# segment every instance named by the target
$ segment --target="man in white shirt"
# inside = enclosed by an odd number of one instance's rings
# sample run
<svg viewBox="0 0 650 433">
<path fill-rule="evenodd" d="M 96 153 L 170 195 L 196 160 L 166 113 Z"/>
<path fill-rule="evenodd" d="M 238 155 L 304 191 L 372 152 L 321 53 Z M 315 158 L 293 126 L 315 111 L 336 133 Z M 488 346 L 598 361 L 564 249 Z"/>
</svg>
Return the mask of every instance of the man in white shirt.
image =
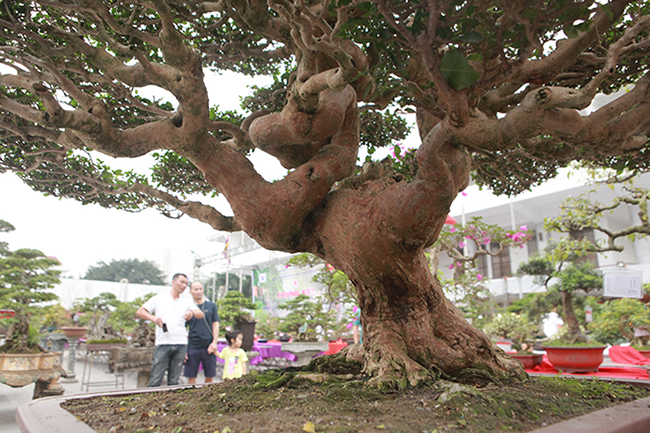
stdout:
<svg viewBox="0 0 650 433">
<path fill-rule="evenodd" d="M 189 299 L 180 297 L 187 286 L 188 280 L 186 275 L 177 272 L 172 279 L 172 287 L 170 292 L 153 296 L 135 313 L 138 318 L 151 321 L 156 325 L 156 348 L 154 353 L 150 380 L 148 386 L 153 387 L 160 386 L 166 371 L 168 376 L 167 385 L 178 385 L 187 346 L 187 334 L 184 323 L 193 317 L 199 319 L 204 318 L 204 313 Z"/>
</svg>

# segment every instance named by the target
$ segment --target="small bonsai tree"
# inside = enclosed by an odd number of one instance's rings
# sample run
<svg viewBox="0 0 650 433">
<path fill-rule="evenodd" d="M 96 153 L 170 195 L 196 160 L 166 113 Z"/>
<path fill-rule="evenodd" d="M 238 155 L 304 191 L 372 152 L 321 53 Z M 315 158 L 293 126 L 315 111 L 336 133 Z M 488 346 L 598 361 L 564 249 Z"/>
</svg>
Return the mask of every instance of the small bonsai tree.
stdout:
<svg viewBox="0 0 650 433">
<path fill-rule="evenodd" d="M 563 319 L 567 328 L 563 338 L 563 344 L 571 344 L 583 342 L 587 342 L 588 338 L 582 333 L 579 322 L 576 316 L 574 302 L 574 294 L 579 291 L 586 292 L 602 287 L 602 278 L 590 263 L 576 264 L 570 262 L 564 269 L 566 261 L 558 260 L 551 245 L 551 252 L 543 256 L 535 256 L 520 265 L 517 275 L 531 275 L 536 277 L 535 282 L 544 286 L 550 294 L 557 291 L 560 295 Z"/>
<path fill-rule="evenodd" d="M 323 305 L 325 300 L 320 297 L 313 301 L 306 295 L 302 294 L 284 304 L 281 308 L 289 311 L 289 313 L 280 323 L 278 330 L 294 335 L 298 341 L 316 341 L 320 339 L 327 338 L 328 331 L 332 328 L 335 316 L 333 309 L 326 309 Z"/>
<path fill-rule="evenodd" d="M 220 322 L 223 326 L 228 326 L 233 327 L 236 323 L 244 321 L 252 321 L 251 312 L 246 310 L 255 310 L 256 306 L 251 300 L 247 298 L 241 293 L 235 290 L 232 290 L 227 292 L 223 299 L 217 301 L 218 310 Z"/>
<path fill-rule="evenodd" d="M 56 259 L 46 257 L 42 252 L 32 249 L 21 249 L 11 252 L 7 249 L 6 244 L 2 246 L 3 251 L 0 257 L 0 306 L 14 309 L 15 315 L 4 345 L 0 347 L 0 351 L 8 353 L 33 353 L 43 351 L 38 344 L 38 330 L 33 330 L 30 334 L 30 325 L 29 316 L 41 308 L 41 304 L 52 301 L 58 298 L 55 294 L 48 291 L 61 281 L 57 278 L 61 271 L 52 269 L 60 264 Z M 0 220 L 0 227 L 4 227 L 4 231 L 8 231 L 9 224 Z"/>
<path fill-rule="evenodd" d="M 647 304 L 641 303 L 638 299 L 624 298 L 611 300 L 606 302 L 600 313 L 595 318 L 590 327 L 595 337 L 600 341 L 611 344 L 615 344 L 623 340 L 630 342 L 635 347 L 649 349 L 648 344 L 648 337 L 643 337 L 635 336 L 634 328 L 644 331 L 650 331 L 650 309 Z"/>
<path fill-rule="evenodd" d="M 115 295 L 109 292 L 105 292 L 94 298 L 88 298 L 75 302 L 73 309 L 78 312 L 91 313 L 83 315 L 82 323 L 90 328 L 88 335 L 88 340 L 92 342 L 98 342 L 102 340 L 113 342 L 126 342 L 126 340 L 119 330 L 114 327 L 115 322 L 111 320 L 114 313 L 123 302 L 119 301 Z"/>
<path fill-rule="evenodd" d="M 492 339 L 504 338 L 512 340 L 513 346 L 517 351 L 521 351 L 532 350 L 532 337 L 537 331 L 536 326 L 528 322 L 523 316 L 513 313 L 499 314 L 489 323 L 484 328 L 484 332 Z"/>
</svg>

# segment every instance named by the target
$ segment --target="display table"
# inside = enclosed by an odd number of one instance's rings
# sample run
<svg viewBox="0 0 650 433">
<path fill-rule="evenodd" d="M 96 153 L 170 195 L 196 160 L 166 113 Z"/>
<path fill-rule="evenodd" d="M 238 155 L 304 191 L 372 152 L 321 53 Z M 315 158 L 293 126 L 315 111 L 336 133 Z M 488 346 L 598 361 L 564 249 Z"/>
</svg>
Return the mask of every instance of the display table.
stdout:
<svg viewBox="0 0 650 433">
<path fill-rule="evenodd" d="M 284 367 L 288 366 L 290 362 L 296 361 L 297 357 L 293 354 L 282 350 L 282 343 L 272 343 L 268 342 L 262 343 L 255 341 L 251 351 L 246 353 L 257 353 L 256 356 L 249 357 L 249 364 L 270 367 Z M 220 353 L 228 344 L 224 342 L 219 342 L 217 348 Z M 219 363 L 223 364 L 223 359 L 217 358 Z"/>
<path fill-rule="evenodd" d="M 97 386 L 101 385 L 112 384 L 114 381 L 100 381 L 91 383 L 91 377 L 94 358 L 96 355 L 106 353 L 111 353 L 112 348 L 123 348 L 127 346 L 124 342 L 120 344 L 85 344 L 86 352 L 84 361 L 84 365 L 81 382 L 81 391 L 83 391 L 86 386 L 86 392 L 88 392 L 90 386 Z M 117 389 L 119 385 L 124 389 L 124 370 L 119 371 L 115 371 L 115 388 Z M 86 377 L 86 371 L 88 372 Z"/>
<path fill-rule="evenodd" d="M 314 356 L 318 355 L 323 352 L 327 351 L 329 347 L 329 343 L 327 341 L 323 342 L 303 342 L 281 343 L 281 351 L 288 352 L 296 356 L 296 366 L 302 366 L 308 364 Z"/>
</svg>

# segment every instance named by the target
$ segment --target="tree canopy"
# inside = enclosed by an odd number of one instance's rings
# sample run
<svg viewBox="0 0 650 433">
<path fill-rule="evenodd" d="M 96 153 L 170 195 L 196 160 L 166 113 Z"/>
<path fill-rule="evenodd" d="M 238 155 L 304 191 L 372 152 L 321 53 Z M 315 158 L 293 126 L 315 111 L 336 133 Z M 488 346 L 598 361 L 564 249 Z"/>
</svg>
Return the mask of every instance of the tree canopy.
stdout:
<svg viewBox="0 0 650 433">
<path fill-rule="evenodd" d="M 647 1 L 515 0 L 504 2 L 477 0 L 373 0 L 226 0 L 215 2 L 72 0 L 0 1 L 0 171 L 13 171 L 38 192 L 131 211 L 153 207 L 172 217 L 184 214 L 226 231 L 244 230 L 265 249 L 312 253 L 346 274 L 357 292 L 364 331 L 364 368 L 374 384 L 392 386 L 415 384 L 437 374 L 464 378 L 487 374 L 524 376 L 520 367 L 497 350 L 484 335 L 470 326 L 444 295 L 439 281 L 432 277 L 423 251 L 437 240 L 454 197 L 473 179 L 501 194 L 515 194 L 556 175 L 558 169 L 576 161 L 623 170 L 642 170 L 648 168 L 650 16 Z M 274 77 L 272 86 L 255 88 L 242 102 L 242 112 L 220 112 L 208 99 L 205 69 Z M 383 161 L 358 161 L 359 147 L 391 146 L 408 131 L 399 112 L 415 112 L 421 144 L 417 150 Z M 252 149 L 274 156 L 288 171 L 284 178 L 271 183 L 261 177 L 247 157 Z M 99 155 L 130 159 L 149 154 L 156 160 L 148 173 L 110 168 Z M 585 113 L 597 94 L 624 90 L 622 95 L 592 112 Z M 147 85 L 165 89 L 173 100 L 143 98 L 137 91 Z M 220 193 L 229 201 L 232 217 L 211 205 L 210 197 Z"/>
<path fill-rule="evenodd" d="M 122 279 L 126 278 L 130 283 L 137 284 L 165 285 L 164 272 L 154 262 L 146 260 L 141 261 L 138 259 L 122 259 L 120 260 L 113 260 L 109 263 L 100 262 L 95 266 L 90 266 L 87 271 L 83 279 L 118 282 Z"/>
</svg>

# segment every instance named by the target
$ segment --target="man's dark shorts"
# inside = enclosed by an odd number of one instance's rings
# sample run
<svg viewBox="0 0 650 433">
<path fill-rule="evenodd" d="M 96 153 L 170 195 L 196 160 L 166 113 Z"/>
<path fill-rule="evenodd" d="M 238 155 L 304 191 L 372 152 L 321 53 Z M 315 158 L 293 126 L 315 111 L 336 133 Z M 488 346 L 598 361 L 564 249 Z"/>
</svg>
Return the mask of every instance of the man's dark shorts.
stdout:
<svg viewBox="0 0 650 433">
<path fill-rule="evenodd" d="M 187 360 L 185 365 L 184 374 L 185 377 L 194 378 L 198 376 L 199 366 L 202 362 L 205 377 L 216 377 L 216 355 L 208 353 L 206 348 L 205 350 L 187 350 Z"/>
</svg>

